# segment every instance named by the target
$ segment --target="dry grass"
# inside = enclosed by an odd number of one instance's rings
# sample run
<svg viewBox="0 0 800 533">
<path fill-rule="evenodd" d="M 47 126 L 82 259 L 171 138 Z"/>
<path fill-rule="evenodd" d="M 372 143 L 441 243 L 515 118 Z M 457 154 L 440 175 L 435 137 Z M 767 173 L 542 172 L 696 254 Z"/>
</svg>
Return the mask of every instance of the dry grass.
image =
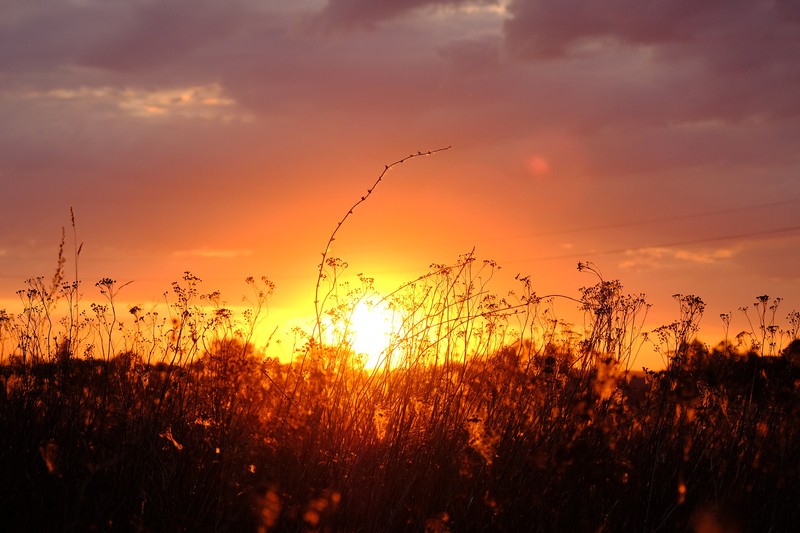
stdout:
<svg viewBox="0 0 800 533">
<path fill-rule="evenodd" d="M 4 531 L 708 531 L 789 530 L 800 521 L 800 425 L 800 345 L 798 312 L 789 312 L 787 329 L 779 327 L 778 301 L 762 296 L 745 312 L 752 329 L 711 349 L 694 341 L 705 305 L 699 297 L 678 295 L 679 319 L 651 332 L 643 331 L 648 306 L 643 295 L 625 295 L 621 282 L 605 280 L 595 264 L 578 264 L 596 279 L 572 303 L 585 313 L 580 330 L 559 320 L 552 310 L 561 297 L 537 295 L 529 278 L 518 276 L 519 289 L 502 297 L 492 293 L 490 282 L 498 266 L 467 253 L 452 264 L 434 264 L 429 271 L 383 299 L 403 314 L 402 332 L 386 350 L 396 359 L 369 371 L 351 349 L 349 319 L 357 302 L 378 298 L 368 277 L 350 285 L 345 276 L 346 263 L 327 254 L 337 230 L 352 212 L 351 208 L 330 236 L 319 270 L 314 301 L 317 321 L 311 332 L 296 331 L 299 340 L 292 362 L 283 363 L 253 344 L 253 334 L 275 286 L 266 278 L 248 278 L 251 308 L 238 316 L 223 305 L 219 292 L 204 292 L 201 280 L 188 272 L 171 286 L 168 314 L 117 308 L 118 283 L 108 277 L 97 282 L 98 301 L 86 305 L 77 269 L 81 246 L 74 242 L 74 279 L 66 277 L 63 239 L 53 280 L 32 279 L 20 293 L 21 313 L 0 312 L 0 520 Z M 646 341 L 655 345 L 666 359 L 665 371 L 631 372 L 631 360 Z"/>
<path fill-rule="evenodd" d="M 0 321 L 5 357 L 0 394 L 0 468 L 4 476 L 0 500 L 5 530 L 89 530 L 93 529 L 259 531 L 669 530 L 711 527 L 784 530 L 800 518 L 800 495 L 796 483 L 800 437 L 794 421 L 800 412 L 796 364 L 799 340 L 783 349 L 780 358 L 735 349 L 727 342 L 712 350 L 691 341 L 703 304 L 697 297 L 679 297 L 681 318 L 654 333 L 670 363 L 665 371 L 636 374 L 626 368 L 632 340 L 642 339 L 632 310 L 640 299 L 622 295 L 620 283 L 599 280 L 578 303 L 587 313 L 588 327 L 582 336 L 558 326 L 524 278 L 519 294 L 502 299 L 491 296 L 485 282 L 496 265 L 466 255 L 450 266 L 438 265 L 391 297 L 406 309 L 404 337 L 396 340 L 403 364 L 369 371 L 360 368 L 345 339 L 323 347 L 309 334 L 290 365 L 256 352 L 249 340 L 255 319 L 274 288 L 268 280 L 252 281 L 254 309 L 240 317 L 219 306 L 219 294 L 203 294 L 200 280 L 188 273 L 173 285 L 172 317 L 149 316 L 137 308 L 123 321 L 114 308 L 114 281 L 98 283 L 109 303 L 58 327 L 50 321 L 57 300 L 40 279 L 23 294 L 29 304 L 21 315 L 2 314 Z M 331 315 L 347 318 L 348 298 L 364 298 L 368 284 L 329 299 Z"/>
</svg>

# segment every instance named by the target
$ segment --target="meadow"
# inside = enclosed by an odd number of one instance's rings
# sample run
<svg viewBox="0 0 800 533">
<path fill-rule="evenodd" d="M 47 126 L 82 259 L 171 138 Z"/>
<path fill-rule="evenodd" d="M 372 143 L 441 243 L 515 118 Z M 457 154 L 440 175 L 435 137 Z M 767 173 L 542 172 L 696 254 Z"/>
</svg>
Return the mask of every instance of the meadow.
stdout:
<svg viewBox="0 0 800 533">
<path fill-rule="evenodd" d="M 606 280 L 594 263 L 577 264 L 592 280 L 574 300 L 538 295 L 530 279 L 518 276 L 518 289 L 500 296 L 490 289 L 496 264 L 467 253 L 450 264 L 438 264 L 389 295 L 377 295 L 368 277 L 347 275 L 347 263 L 328 254 L 335 230 L 319 267 L 315 300 L 316 322 L 309 331 L 296 330 L 291 360 L 275 358 L 269 341 L 254 336 L 275 287 L 268 278 L 247 278 L 250 308 L 238 313 L 190 271 L 172 284 L 167 313 L 118 306 L 119 285 L 111 277 L 98 280 L 90 296 L 78 278 L 79 245 L 74 246 L 75 274 L 69 277 L 63 238 L 53 279 L 32 278 L 20 292 L 21 312 L 0 311 L 0 522 L 4 531 L 786 531 L 800 523 L 800 390 L 800 312 L 781 313 L 780 300 L 761 296 L 742 309 L 751 328 L 709 347 L 695 340 L 705 305 L 698 295 L 675 295 L 678 313 L 673 322 L 651 330 L 644 327 L 648 305 L 643 295 L 628 295 L 619 280 Z M 395 311 L 401 322 L 375 360 L 354 350 L 356 308 L 380 305 Z M 645 343 L 660 352 L 667 364 L 664 369 L 637 371 L 631 366 L 636 353 Z M 580 328 L 556 318 L 555 305 L 577 306 L 585 318 Z"/>
</svg>

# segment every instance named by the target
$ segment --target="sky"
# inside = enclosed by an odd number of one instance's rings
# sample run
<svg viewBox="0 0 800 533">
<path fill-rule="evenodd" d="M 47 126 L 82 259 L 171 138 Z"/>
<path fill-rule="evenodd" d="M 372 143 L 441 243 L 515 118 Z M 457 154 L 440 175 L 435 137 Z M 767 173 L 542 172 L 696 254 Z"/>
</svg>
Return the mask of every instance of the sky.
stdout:
<svg viewBox="0 0 800 533">
<path fill-rule="evenodd" d="M 715 344 L 721 313 L 733 313 L 732 331 L 748 327 L 739 307 L 751 305 L 760 294 L 783 298 L 778 319 L 800 304 L 800 2 L 737 0 L 510 0 L 373 2 L 366 0 L 2 0 L 0 11 L 0 306 L 13 311 L 25 278 L 53 275 L 62 226 L 72 247 L 71 208 L 78 242 L 83 244 L 77 271 L 87 300 L 95 298 L 94 282 L 106 276 L 127 284 L 118 297 L 128 303 L 156 302 L 187 269 L 234 305 L 246 292 L 245 277 L 266 275 L 277 284 L 269 320 L 313 315 L 313 292 L 320 255 L 335 224 L 388 164 L 416 151 L 453 148 L 395 166 L 341 229 L 331 251 L 387 291 L 426 272 L 430 263 L 449 263 L 474 248 L 477 258 L 495 260 L 502 268 L 495 281 L 501 294 L 516 274 L 529 275 L 538 294 L 576 295 L 596 279 L 576 269 L 577 261 L 593 261 L 607 279 L 619 279 L 629 293 L 646 293 L 653 326 L 678 319 L 675 293 L 699 295 L 707 305 L 701 328 Z"/>
</svg>

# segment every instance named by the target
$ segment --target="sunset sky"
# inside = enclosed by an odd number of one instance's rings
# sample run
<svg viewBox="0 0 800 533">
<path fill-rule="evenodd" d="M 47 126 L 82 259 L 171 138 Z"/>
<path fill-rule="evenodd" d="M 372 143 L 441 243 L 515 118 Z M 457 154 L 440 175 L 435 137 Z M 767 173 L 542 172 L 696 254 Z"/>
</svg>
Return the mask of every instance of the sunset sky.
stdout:
<svg viewBox="0 0 800 533">
<path fill-rule="evenodd" d="M 93 283 L 105 276 L 129 283 L 119 298 L 132 304 L 155 301 L 188 269 L 234 305 L 241 301 L 247 276 L 266 275 L 277 284 L 271 320 L 311 315 L 316 269 L 330 231 L 387 164 L 414 152 L 452 146 L 450 150 L 397 166 L 340 231 L 332 252 L 388 290 L 474 248 L 479 259 L 495 259 L 502 268 L 496 287 L 501 294 L 517 273 L 531 276 L 536 292 L 572 295 L 596 280 L 576 270 L 578 260 L 592 260 L 608 278 L 620 279 L 629 292 L 647 294 L 654 326 L 678 318 L 672 293 L 699 294 L 708 304 L 701 330 L 715 337 L 721 312 L 733 312 L 736 332 L 748 326 L 738 309 L 763 294 L 783 297 L 779 319 L 800 306 L 800 4 L 794 0 L 620 0 L 398 1 L 340 0 L 4 0 L 0 8 L 0 307 L 14 311 L 25 278 L 53 275 L 62 225 L 71 239 L 70 206 L 74 209 L 79 241 L 84 243 L 78 270 L 87 300 L 97 296 Z"/>
</svg>

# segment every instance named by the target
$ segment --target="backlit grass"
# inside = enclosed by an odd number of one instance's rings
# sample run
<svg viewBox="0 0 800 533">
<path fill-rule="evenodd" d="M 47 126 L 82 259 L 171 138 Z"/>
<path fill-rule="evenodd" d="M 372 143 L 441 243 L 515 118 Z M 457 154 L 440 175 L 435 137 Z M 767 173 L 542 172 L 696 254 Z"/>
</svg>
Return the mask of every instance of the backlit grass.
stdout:
<svg viewBox="0 0 800 533">
<path fill-rule="evenodd" d="M 5 531 L 723 531 L 788 531 L 800 521 L 800 392 L 800 314 L 779 312 L 780 300 L 761 296 L 742 310 L 751 328 L 732 337 L 727 332 L 715 348 L 696 341 L 705 303 L 695 295 L 676 295 L 676 321 L 651 330 L 644 328 L 648 305 L 643 295 L 626 294 L 621 281 L 604 279 L 595 264 L 578 263 L 592 280 L 575 299 L 538 295 L 529 277 L 517 276 L 517 290 L 499 296 L 490 285 L 498 265 L 466 253 L 451 264 L 440 264 L 386 296 L 377 295 L 368 276 L 348 277 L 346 263 L 328 253 L 337 229 L 380 182 L 388 167 L 336 227 L 323 255 L 315 290 L 315 324 L 307 331 L 296 328 L 291 360 L 275 358 L 270 340 L 255 336 L 275 287 L 268 278 L 246 278 L 248 309 L 238 313 L 224 306 L 222 297 L 189 272 L 171 285 L 167 310 L 119 309 L 117 281 L 104 277 L 92 288 L 79 281 L 80 245 L 73 246 L 74 274 L 68 276 L 63 238 L 53 279 L 35 278 L 19 291 L 21 312 L 0 311 L 0 527 Z M 373 361 L 358 351 L 359 309 L 379 307 L 396 312 L 399 323 Z M 632 361 L 644 344 L 662 353 L 665 369 L 635 372 Z M 581 329 L 557 319 L 555 306 L 573 306 L 585 314 Z"/>
</svg>

